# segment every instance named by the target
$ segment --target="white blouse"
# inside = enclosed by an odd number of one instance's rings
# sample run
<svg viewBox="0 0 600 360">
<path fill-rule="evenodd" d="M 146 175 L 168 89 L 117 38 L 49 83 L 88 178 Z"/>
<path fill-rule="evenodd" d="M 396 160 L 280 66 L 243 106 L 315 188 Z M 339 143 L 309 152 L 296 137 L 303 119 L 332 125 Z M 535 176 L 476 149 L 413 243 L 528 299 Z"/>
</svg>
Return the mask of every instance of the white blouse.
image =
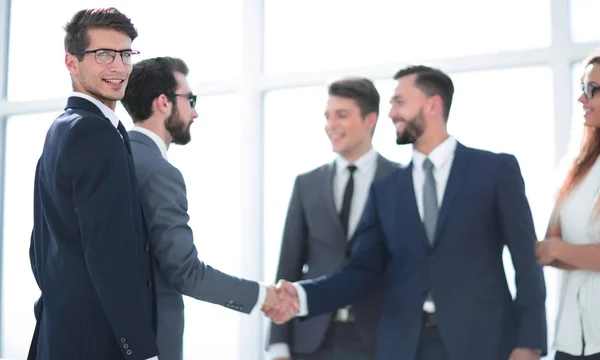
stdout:
<svg viewBox="0 0 600 360">
<path fill-rule="evenodd" d="M 560 298 L 560 305 L 556 322 L 556 334 L 554 346 L 556 350 L 573 355 L 581 355 L 584 349 L 583 355 L 600 354 L 600 272 L 585 270 L 563 270 Z M 582 181 L 564 200 L 559 210 L 559 215 L 562 237 L 565 242 L 576 244 L 595 244 L 600 243 L 600 214 L 595 207 L 600 189 L 600 157 Z"/>
</svg>

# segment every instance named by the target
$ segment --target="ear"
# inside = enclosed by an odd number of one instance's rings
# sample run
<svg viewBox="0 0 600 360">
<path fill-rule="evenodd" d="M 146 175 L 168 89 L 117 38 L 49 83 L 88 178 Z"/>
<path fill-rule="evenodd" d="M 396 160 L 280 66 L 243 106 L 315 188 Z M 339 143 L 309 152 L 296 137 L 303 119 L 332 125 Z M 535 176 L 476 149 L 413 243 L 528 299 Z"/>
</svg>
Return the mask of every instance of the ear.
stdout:
<svg viewBox="0 0 600 360">
<path fill-rule="evenodd" d="M 372 112 L 368 114 L 367 114 L 365 118 L 365 122 L 368 126 L 371 131 L 371 133 L 376 125 L 378 116 L 376 112 Z"/>
<path fill-rule="evenodd" d="M 153 113 L 155 112 L 161 114 L 167 115 L 171 113 L 173 104 L 172 103 L 166 95 L 162 94 L 161 93 L 153 102 Z"/>
<path fill-rule="evenodd" d="M 76 56 L 67 52 L 66 54 L 65 52 L 65 64 L 71 75 L 77 75 L 78 71 L 79 61 Z"/>
<path fill-rule="evenodd" d="M 427 113 L 428 111 L 430 115 L 443 115 L 443 102 L 441 96 L 437 95 L 436 95 L 429 97 L 427 104 Z"/>
</svg>

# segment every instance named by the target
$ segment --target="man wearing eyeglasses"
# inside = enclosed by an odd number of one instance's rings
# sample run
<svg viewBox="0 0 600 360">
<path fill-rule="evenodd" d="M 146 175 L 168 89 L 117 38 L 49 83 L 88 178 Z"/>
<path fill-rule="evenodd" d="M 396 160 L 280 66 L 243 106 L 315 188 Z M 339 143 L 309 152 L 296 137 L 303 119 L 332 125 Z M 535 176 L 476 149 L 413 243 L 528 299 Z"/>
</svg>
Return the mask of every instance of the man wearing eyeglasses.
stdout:
<svg viewBox="0 0 600 360">
<path fill-rule="evenodd" d="M 273 306 L 278 302 L 274 287 L 238 278 L 221 272 L 200 261 L 194 242 L 192 229 L 188 225 L 186 186 L 181 172 L 167 160 L 167 151 L 171 143 L 185 145 L 191 140 L 190 127 L 198 114 L 195 109 L 196 97 L 192 92 L 186 79 L 189 67 L 179 58 L 160 57 L 141 61 L 135 64 L 122 103 L 136 125 L 130 133 L 143 210 L 150 237 L 150 243 L 154 250 L 158 312 L 158 324 L 157 339 L 161 360 L 181 360 L 184 323 L 184 307 L 182 295 L 186 295 L 200 300 L 220 305 L 246 314 L 260 312 L 264 306 Z"/>
<path fill-rule="evenodd" d="M 65 64 L 70 73 L 74 91 L 67 101 L 65 112 L 56 119 L 49 128 L 42 153 L 36 168 L 34 199 L 34 226 L 31 238 L 30 255 L 32 271 L 42 293 L 33 310 L 37 321 L 28 360 L 86 360 L 129 359 L 134 360 L 157 359 L 158 352 L 155 334 L 154 295 L 150 252 L 130 149 L 128 134 L 114 112 L 116 103 L 123 97 L 131 70 L 132 43 L 138 34 L 130 20 L 115 8 L 80 10 L 65 27 Z"/>
</svg>

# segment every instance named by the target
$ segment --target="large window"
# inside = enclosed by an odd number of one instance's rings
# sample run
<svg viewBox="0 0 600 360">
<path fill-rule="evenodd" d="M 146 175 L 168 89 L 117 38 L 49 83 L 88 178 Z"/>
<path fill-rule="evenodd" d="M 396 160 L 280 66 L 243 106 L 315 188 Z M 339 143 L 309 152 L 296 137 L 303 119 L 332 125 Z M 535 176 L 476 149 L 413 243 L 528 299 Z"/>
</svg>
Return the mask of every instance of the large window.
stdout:
<svg viewBox="0 0 600 360">
<path fill-rule="evenodd" d="M 242 68 L 242 0 L 200 1 L 171 0 L 163 6 L 148 6 L 146 2 L 137 0 L 116 3 L 109 0 L 61 0 L 59 9 L 56 2 L 42 0 L 12 1 L 9 56 L 8 99 L 16 101 L 24 101 L 66 96 L 71 92 L 71 84 L 68 71 L 64 64 L 64 26 L 78 10 L 90 7 L 102 7 L 115 6 L 130 17 L 139 34 L 132 47 L 142 53 L 134 61 L 155 56 L 171 56 L 180 57 L 190 65 L 190 83 L 229 80 L 240 77 Z"/>
<path fill-rule="evenodd" d="M 576 42 L 595 42 L 600 40 L 600 34 L 597 30 L 596 26 L 597 20 L 596 14 L 600 13 L 600 2 L 593 0 L 564 0 L 569 2 L 571 39 Z"/>
<path fill-rule="evenodd" d="M 295 176 L 336 158 L 325 134 L 323 112 L 327 101 L 326 82 L 341 74 L 372 77 L 381 95 L 380 115 L 372 143 L 383 156 L 403 164 L 410 161 L 412 148 L 395 144 L 395 129 L 388 117 L 389 101 L 394 89 L 393 71 L 409 63 L 423 63 L 443 68 L 453 76 L 456 92 L 448 129 L 463 145 L 516 154 L 521 167 L 539 238 L 544 235 L 557 183 L 565 169 L 554 169 L 568 142 L 570 151 L 562 160 L 566 163 L 577 149 L 583 128 L 579 95 L 580 59 L 600 45 L 595 16 L 600 8 L 599 0 L 526 0 L 485 1 L 475 0 L 368 1 L 318 0 L 292 1 L 281 0 L 163 1 L 163 6 L 150 6 L 142 0 L 62 0 L 58 2 L 42 0 L 0 0 L 0 17 L 10 7 L 10 29 L 0 28 L 0 48 L 7 47 L 9 52 L 0 69 L 8 79 L 0 78 L 0 89 L 7 88 L 7 98 L 0 98 L 0 119 L 8 115 L 5 141 L 0 141 L 0 157 L 5 159 L 3 237 L 0 330 L 0 358 L 24 358 L 34 325 L 32 307 L 38 293 L 27 258 L 32 217 L 33 173 L 49 123 L 62 109 L 63 102 L 45 101 L 65 97 L 73 90 L 64 61 L 64 26 L 79 9 L 114 6 L 131 18 L 139 34 L 132 47 L 141 52 L 134 61 L 156 56 L 182 57 L 190 67 L 189 81 L 193 90 L 203 95 L 197 106 L 200 116 L 192 127 L 194 141 L 185 147 L 172 146 L 168 158 L 181 169 L 187 183 L 191 221 L 200 257 L 209 264 L 240 277 L 262 271 L 263 281 L 274 281 L 283 226 Z M 247 318 L 226 309 L 186 298 L 185 359 L 205 358 L 263 360 L 261 336 L 249 333 L 257 327 L 258 318 Z M 552 341 L 558 290 L 556 269 L 546 269 L 549 337 Z M 508 251 L 504 255 L 509 285 L 514 293 L 513 270 Z M 115 111 L 129 130 L 133 125 L 120 103 Z M 240 252 L 254 248 L 263 254 L 264 262 Z M 243 65 L 256 58 L 263 69 Z M 254 136 L 263 130 L 264 146 Z M 262 172 L 262 184 L 252 171 Z M 261 218 L 259 226 L 247 218 Z"/>
<path fill-rule="evenodd" d="M 1 337 L 2 357 L 10 359 L 22 359 L 26 358 L 35 325 L 33 306 L 40 293 L 31 269 L 29 258 L 29 249 L 33 220 L 33 193 L 35 168 L 42 149 L 48 127 L 60 112 L 11 117 L 7 120 L 6 135 L 6 167 L 4 191 L 4 216 L 2 264 L 2 313 L 0 333 Z"/>
<path fill-rule="evenodd" d="M 319 0 L 295 1 L 265 0 L 265 71 L 269 73 L 306 72 L 362 66 L 371 66 L 415 59 L 425 59 L 461 56 L 543 47 L 550 44 L 550 0 L 528 0 L 489 1 L 469 0 L 441 1 L 433 0 L 409 1 L 393 1 L 381 0 L 352 2 L 341 0 Z M 510 18 L 510 26 L 506 25 Z"/>
<path fill-rule="evenodd" d="M 190 225 L 194 232 L 194 239 L 201 260 L 217 269 L 241 277 L 241 245 L 241 195 L 242 181 L 241 118 L 239 112 L 231 111 L 224 113 L 222 109 L 238 109 L 240 105 L 239 98 L 234 95 L 200 97 L 196 106 L 199 116 L 192 126 L 192 140 L 188 145 L 180 146 L 172 145 L 169 151 L 169 161 L 181 171 L 186 182 L 189 205 Z M 184 359 L 237 359 L 240 340 L 238 330 L 241 314 L 223 307 L 202 302 L 185 297 L 185 308 Z"/>
<path fill-rule="evenodd" d="M 282 232 L 288 204 L 295 176 L 302 172 L 312 169 L 334 158 L 329 141 L 324 130 L 325 122 L 323 114 L 326 105 L 327 93 L 323 87 L 309 87 L 269 92 L 265 97 L 264 104 L 265 124 L 264 147 L 265 160 L 264 185 L 264 262 L 263 266 L 265 280 L 273 282 L 275 278 Z"/>
</svg>

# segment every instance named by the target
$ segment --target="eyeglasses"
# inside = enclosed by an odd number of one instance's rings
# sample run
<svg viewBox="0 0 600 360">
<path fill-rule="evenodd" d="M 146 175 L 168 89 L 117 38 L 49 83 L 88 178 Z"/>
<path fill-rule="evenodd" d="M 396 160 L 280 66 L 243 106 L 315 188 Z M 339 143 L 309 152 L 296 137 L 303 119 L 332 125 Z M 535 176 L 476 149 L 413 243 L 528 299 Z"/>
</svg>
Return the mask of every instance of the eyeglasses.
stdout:
<svg viewBox="0 0 600 360">
<path fill-rule="evenodd" d="M 179 94 L 175 93 L 171 95 L 174 96 L 178 96 L 183 97 L 189 99 L 191 108 L 194 108 L 197 100 L 197 96 L 191 93 L 187 94 Z"/>
<path fill-rule="evenodd" d="M 88 54 L 95 53 L 95 61 L 99 64 L 109 64 L 113 63 L 117 53 L 119 53 L 124 64 L 128 65 L 132 64 L 132 55 L 136 55 L 140 53 L 139 51 L 127 49 L 127 50 L 101 49 L 94 50 L 88 50 L 80 51 L 79 54 Z"/>
<path fill-rule="evenodd" d="M 596 85 L 597 84 L 586 83 L 582 83 L 581 85 L 581 89 L 585 97 L 588 101 L 592 99 L 597 91 L 600 90 L 600 86 Z"/>
</svg>

